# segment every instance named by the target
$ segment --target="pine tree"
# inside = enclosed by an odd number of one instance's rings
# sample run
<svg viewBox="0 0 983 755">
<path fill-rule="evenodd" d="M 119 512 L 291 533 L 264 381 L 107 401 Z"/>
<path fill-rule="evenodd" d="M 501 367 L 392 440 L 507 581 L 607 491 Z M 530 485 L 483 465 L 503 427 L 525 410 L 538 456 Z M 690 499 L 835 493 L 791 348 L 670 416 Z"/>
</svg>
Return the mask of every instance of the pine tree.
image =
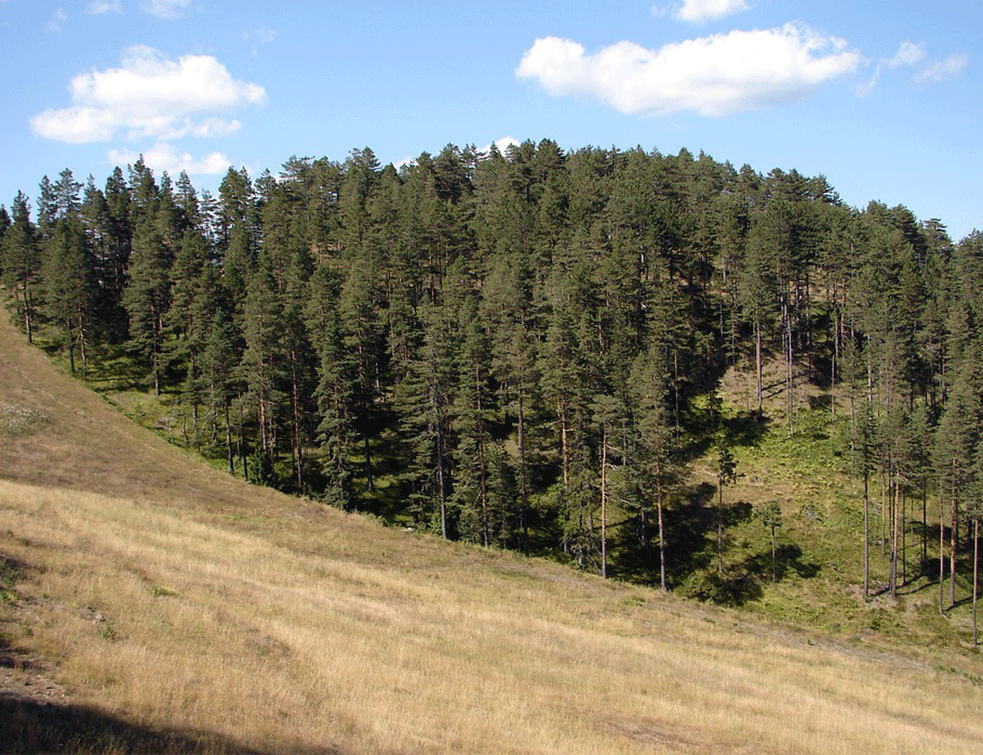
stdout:
<svg viewBox="0 0 983 755">
<path fill-rule="evenodd" d="M 514 424 L 516 439 L 520 517 L 522 536 L 522 551 L 528 553 L 529 543 L 529 508 L 530 486 L 529 461 L 529 423 L 539 383 L 536 357 L 538 349 L 537 326 L 532 310 L 531 272 L 520 257 L 511 259 L 504 255 L 497 255 L 492 262 L 492 267 L 485 281 L 483 304 L 483 317 L 492 335 L 493 350 L 492 369 L 499 386 L 500 404 Z"/>
<path fill-rule="evenodd" d="M 494 408 L 493 389 L 490 372 L 491 356 L 491 341 L 479 317 L 478 299 L 472 294 L 465 299 L 458 315 L 458 326 L 461 339 L 453 410 L 452 427 L 458 440 L 454 455 L 454 465 L 457 472 L 453 494 L 453 503 L 461 512 L 460 526 L 462 537 L 489 547 L 493 537 L 491 502 L 494 490 L 490 456 L 492 442 L 491 421 Z"/>
<path fill-rule="evenodd" d="M 43 255 L 42 266 L 45 294 L 45 309 L 50 319 L 59 324 L 64 333 L 64 347 L 69 357 L 71 373 L 76 373 L 76 347 L 81 357 L 82 377 L 87 379 L 87 346 L 90 334 L 90 321 L 94 306 L 94 266 L 90 248 L 76 209 L 75 214 L 62 217 L 56 221 L 52 238 L 48 241 Z"/>
<path fill-rule="evenodd" d="M 4 285 L 14 292 L 19 317 L 23 322 L 28 341 L 32 343 L 36 324 L 37 294 L 41 271 L 41 256 L 37 230 L 30 217 L 30 209 L 27 198 L 22 192 L 18 192 L 12 204 L 12 223 L 5 233 L 2 241 L 0 263 Z"/>
<path fill-rule="evenodd" d="M 305 316 L 312 344 L 318 355 L 318 382 L 315 392 L 319 419 L 317 440 L 322 454 L 321 469 L 325 479 L 324 499 L 328 503 L 346 510 L 351 507 L 358 508 L 358 503 L 353 484 L 354 472 L 352 459 L 356 451 L 357 434 L 354 423 L 357 416 L 358 379 L 356 362 L 352 353 L 345 344 L 338 304 L 342 282 L 340 275 L 325 264 L 316 268 L 311 280 L 310 297 Z"/>
<path fill-rule="evenodd" d="M 642 483 L 649 500 L 654 500 L 657 515 L 660 562 L 660 586 L 663 591 L 667 590 L 666 573 L 666 533 L 664 514 L 669 488 L 674 475 L 673 442 L 674 435 L 671 423 L 671 416 L 666 402 L 668 375 L 664 357 L 658 348 L 650 347 L 639 355 L 632 366 L 631 387 L 633 410 L 639 439 L 638 462 L 642 476 Z"/>
<path fill-rule="evenodd" d="M 145 218 L 140 221 L 133 238 L 132 252 L 128 273 L 129 282 L 124 292 L 123 302 L 129 317 L 129 330 L 131 342 L 147 361 L 156 396 L 160 395 L 163 375 L 164 338 L 165 318 L 171 305 L 171 257 L 161 234 L 152 218 Z"/>
<path fill-rule="evenodd" d="M 107 180 L 104 193 L 105 201 L 105 242 L 103 255 L 97 258 L 97 276 L 101 284 L 102 299 L 100 304 L 101 320 L 107 328 L 110 342 L 119 343 L 128 339 L 128 322 L 127 311 L 123 303 L 124 291 L 127 284 L 127 272 L 130 262 L 135 225 L 130 192 L 121 169 L 117 167 Z"/>
<path fill-rule="evenodd" d="M 447 506 L 452 492 L 452 462 L 454 443 L 452 438 L 451 419 L 454 395 L 457 336 L 453 315 L 446 306 L 425 301 L 421 307 L 422 339 L 415 359 L 411 362 L 409 375 L 397 393 L 396 402 L 401 414 L 401 427 L 409 454 L 407 475 L 412 489 L 410 496 L 420 522 L 437 530 L 444 539 L 456 536 L 456 525 Z"/>
<path fill-rule="evenodd" d="M 243 346 L 241 333 L 236 326 L 231 303 L 223 301 L 217 277 L 213 271 L 206 273 L 206 278 L 211 278 L 211 285 L 204 287 L 204 291 L 214 291 L 216 298 L 212 319 L 207 328 L 207 335 L 201 356 L 200 381 L 207 388 L 213 427 L 217 432 L 220 422 L 223 430 L 226 456 L 230 474 L 235 475 L 235 461 L 231 415 L 233 399 L 241 390 L 237 385 L 237 368 L 241 361 Z M 241 434 L 238 439 L 241 445 Z"/>
<path fill-rule="evenodd" d="M 283 384 L 285 380 L 284 369 L 287 362 L 284 351 L 282 309 L 277 297 L 275 282 L 267 259 L 261 258 L 256 269 L 248 281 L 244 306 L 244 327 L 243 332 L 245 347 L 239 369 L 239 374 L 246 387 L 245 401 L 256 424 L 256 441 L 254 445 L 254 468 L 249 472 L 253 481 L 269 485 L 274 484 L 273 467 L 276 460 L 278 421 L 284 402 Z"/>
</svg>

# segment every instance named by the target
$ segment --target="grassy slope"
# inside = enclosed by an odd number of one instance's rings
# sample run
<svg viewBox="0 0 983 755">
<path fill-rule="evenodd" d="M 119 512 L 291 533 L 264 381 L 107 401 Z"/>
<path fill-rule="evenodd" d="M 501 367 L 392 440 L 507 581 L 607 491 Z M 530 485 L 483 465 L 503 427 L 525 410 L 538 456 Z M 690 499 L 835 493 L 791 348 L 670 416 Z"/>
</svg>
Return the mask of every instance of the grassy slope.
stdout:
<svg viewBox="0 0 983 755">
<path fill-rule="evenodd" d="M 730 610 L 705 608 L 644 588 L 601 581 L 556 565 L 440 542 L 243 484 L 198 463 L 124 418 L 105 402 L 56 370 L 4 321 L 0 326 L 0 548 L 3 562 L 2 636 L 27 661 L 14 671 L 28 678 L 41 669 L 67 692 L 48 707 L 0 694 L 0 748 L 133 751 L 426 752 L 976 752 L 982 733 L 978 660 L 957 648 L 890 648 L 817 631 L 792 630 Z"/>
</svg>

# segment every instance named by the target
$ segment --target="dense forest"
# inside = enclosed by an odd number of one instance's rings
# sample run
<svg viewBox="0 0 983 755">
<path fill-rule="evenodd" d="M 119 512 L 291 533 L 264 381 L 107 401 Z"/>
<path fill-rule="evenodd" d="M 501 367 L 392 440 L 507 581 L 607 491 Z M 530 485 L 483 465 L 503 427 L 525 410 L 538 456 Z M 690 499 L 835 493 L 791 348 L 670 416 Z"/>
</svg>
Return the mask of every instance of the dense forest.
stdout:
<svg viewBox="0 0 983 755">
<path fill-rule="evenodd" d="M 216 195 L 196 191 L 187 175 L 158 177 L 141 161 L 83 186 L 69 170 L 41 182 L 35 205 L 22 192 L 0 214 L 0 273 L 28 338 L 55 337 L 72 371 L 85 378 L 97 362 L 122 353 L 140 367 L 136 378 L 146 389 L 176 397 L 187 444 L 253 481 L 464 541 L 562 558 L 604 575 L 637 575 L 668 590 L 682 578 L 672 555 L 680 540 L 699 536 L 721 547 L 723 490 L 734 481 L 734 422 L 724 422 L 718 386 L 729 368 L 754 377 L 743 427 L 760 422 L 765 391 L 783 395 L 782 432 L 797 433 L 797 393 L 812 385 L 835 397 L 828 407 L 849 428 L 844 460 L 864 492 L 865 523 L 875 482 L 888 489 L 892 590 L 897 586 L 898 501 L 923 507 L 928 496 L 942 503 L 945 562 L 933 566 L 949 577 L 953 604 L 957 555 L 973 548 L 983 494 L 983 238 L 977 232 L 954 244 L 940 220 L 919 221 L 905 208 L 872 203 L 862 211 L 845 205 L 825 179 L 775 169 L 766 175 L 700 155 L 590 148 L 566 152 L 547 139 L 485 153 L 450 145 L 399 168 L 381 165 L 369 149 L 354 150 L 345 161 L 292 157 L 277 176 L 229 169 Z M 688 463 L 709 455 L 715 462 L 720 505 L 696 536 L 675 512 L 687 492 Z M 765 384 L 765 366 L 781 365 L 781 384 Z M 763 510 L 759 517 L 774 531 L 782 512 Z"/>
</svg>

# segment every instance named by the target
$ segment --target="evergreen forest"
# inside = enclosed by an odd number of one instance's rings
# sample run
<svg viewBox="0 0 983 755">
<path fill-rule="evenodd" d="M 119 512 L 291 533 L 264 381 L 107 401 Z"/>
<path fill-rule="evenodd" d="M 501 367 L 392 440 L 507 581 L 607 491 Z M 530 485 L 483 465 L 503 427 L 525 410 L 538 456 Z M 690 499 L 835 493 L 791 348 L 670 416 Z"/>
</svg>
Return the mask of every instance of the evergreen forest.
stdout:
<svg viewBox="0 0 983 755">
<path fill-rule="evenodd" d="M 899 585 L 898 530 L 912 516 L 939 539 L 939 559 L 917 567 L 946 585 L 940 606 L 954 604 L 956 571 L 972 571 L 983 488 L 983 235 L 952 241 L 940 219 L 920 220 L 903 206 L 848 207 L 825 178 L 776 169 L 766 174 L 694 154 L 590 147 L 568 151 L 547 139 L 483 153 L 451 145 L 398 168 L 381 164 L 369 148 L 353 150 L 344 161 L 291 157 L 276 176 L 229 169 L 215 195 L 195 189 L 188 176 L 155 175 L 142 161 L 83 184 L 67 168 L 54 181 L 44 176 L 34 202 L 21 191 L 0 213 L 0 273 L 27 338 L 59 351 L 70 371 L 89 381 L 123 364 L 134 387 L 171 400 L 181 416 L 181 441 L 238 477 L 441 537 L 564 560 L 583 570 L 674 590 L 694 568 L 693 542 L 700 542 L 711 571 L 718 567 L 735 516 L 756 516 L 772 540 L 768 577 L 776 578 L 775 534 L 784 513 L 777 503 L 738 513 L 731 503 L 741 468 L 734 454 L 765 431 L 794 437 L 805 430 L 803 397 L 838 423 L 828 441 L 863 495 L 865 554 L 870 548 L 876 502 L 890 569 L 887 590 Z M 723 376 L 737 371 L 751 388 L 739 403 L 722 400 Z M 713 485 L 696 485 L 692 463 L 711 459 Z M 852 579 L 870 592 L 869 554 Z M 924 515 L 928 499 L 944 514 L 932 530 Z"/>
</svg>

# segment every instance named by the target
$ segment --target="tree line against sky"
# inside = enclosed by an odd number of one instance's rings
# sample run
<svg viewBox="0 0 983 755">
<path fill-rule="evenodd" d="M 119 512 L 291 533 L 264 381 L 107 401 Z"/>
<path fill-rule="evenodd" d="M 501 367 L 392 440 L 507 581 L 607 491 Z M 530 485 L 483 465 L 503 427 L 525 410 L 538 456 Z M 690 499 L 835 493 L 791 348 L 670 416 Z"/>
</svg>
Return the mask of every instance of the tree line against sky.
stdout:
<svg viewBox="0 0 983 755">
<path fill-rule="evenodd" d="M 0 272 L 29 340 L 41 333 L 60 344 L 72 371 L 88 377 L 122 355 L 138 366 L 139 384 L 174 401 L 187 443 L 256 482 L 482 545 L 558 555 L 602 574 L 641 574 L 666 589 L 684 579 L 693 562 L 680 556 L 696 537 L 722 561 L 725 486 L 734 481 L 733 432 L 719 397 L 720 378 L 732 366 L 754 377 L 748 420 L 763 423 L 766 366 L 781 365 L 782 431 L 795 434 L 803 382 L 829 390 L 849 431 L 850 468 L 863 483 L 865 523 L 869 525 L 870 485 L 877 480 L 889 491 L 890 590 L 899 584 L 898 530 L 905 500 L 925 502 L 930 494 L 941 501 L 939 569 L 950 576 L 939 606 L 954 604 L 957 557 L 978 521 L 983 481 L 983 240 L 977 232 L 954 244 L 940 220 L 919 221 L 905 207 L 847 207 L 825 179 L 775 169 L 766 175 L 700 155 L 586 147 L 568 153 L 545 139 L 483 154 L 451 145 L 402 167 L 381 166 L 370 149 L 353 150 L 345 161 L 291 157 L 278 176 L 229 169 L 215 196 L 196 190 L 187 175 L 156 177 L 141 159 L 97 185 L 91 176 L 83 186 L 67 168 L 56 180 L 42 179 L 34 206 L 22 192 L 0 214 Z M 680 514 L 692 495 L 687 464 L 709 453 L 717 462 L 719 503 L 697 529 Z M 781 511 L 761 512 L 774 533 Z"/>
</svg>

